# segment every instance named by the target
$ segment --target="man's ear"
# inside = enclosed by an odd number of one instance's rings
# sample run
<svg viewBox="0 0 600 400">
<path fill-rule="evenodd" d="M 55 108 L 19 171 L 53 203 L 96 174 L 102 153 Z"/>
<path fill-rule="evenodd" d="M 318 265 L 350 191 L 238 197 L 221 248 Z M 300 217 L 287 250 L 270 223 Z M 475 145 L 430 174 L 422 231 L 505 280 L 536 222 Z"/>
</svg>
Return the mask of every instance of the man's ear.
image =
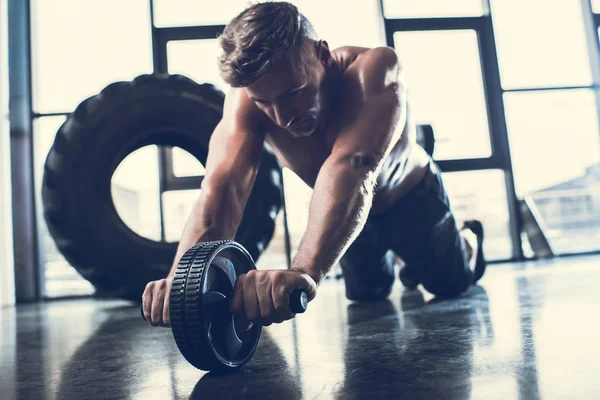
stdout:
<svg viewBox="0 0 600 400">
<path fill-rule="evenodd" d="M 331 52 L 330 52 L 328 44 L 326 40 L 320 40 L 316 42 L 317 57 L 324 67 L 325 66 L 327 65 L 331 57 Z"/>
</svg>

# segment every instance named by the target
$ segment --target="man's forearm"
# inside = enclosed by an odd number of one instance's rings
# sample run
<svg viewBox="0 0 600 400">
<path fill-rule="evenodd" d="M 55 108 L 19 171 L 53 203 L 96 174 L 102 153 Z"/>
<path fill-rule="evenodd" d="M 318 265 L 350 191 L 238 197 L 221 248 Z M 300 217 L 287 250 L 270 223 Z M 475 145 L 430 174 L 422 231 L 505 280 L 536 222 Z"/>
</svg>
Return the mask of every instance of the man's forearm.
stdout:
<svg viewBox="0 0 600 400">
<path fill-rule="evenodd" d="M 292 268 L 306 272 L 318 283 L 324 278 L 332 266 L 336 264 L 363 228 L 371 208 L 373 197 L 373 189 L 367 179 L 361 180 L 349 173 L 346 179 L 336 180 L 334 175 L 322 182 L 320 186 L 316 185 L 310 207 L 308 226 L 292 264 Z"/>
<path fill-rule="evenodd" d="M 195 204 L 188 218 L 182 233 L 173 264 L 169 273 L 169 277 L 173 275 L 177 267 L 179 261 L 186 251 L 199 242 L 203 242 L 219 240 L 234 239 L 235 233 L 234 224 L 230 224 L 218 223 L 217 218 L 212 218 L 206 215 L 208 212 L 205 200 L 202 195 Z"/>
</svg>

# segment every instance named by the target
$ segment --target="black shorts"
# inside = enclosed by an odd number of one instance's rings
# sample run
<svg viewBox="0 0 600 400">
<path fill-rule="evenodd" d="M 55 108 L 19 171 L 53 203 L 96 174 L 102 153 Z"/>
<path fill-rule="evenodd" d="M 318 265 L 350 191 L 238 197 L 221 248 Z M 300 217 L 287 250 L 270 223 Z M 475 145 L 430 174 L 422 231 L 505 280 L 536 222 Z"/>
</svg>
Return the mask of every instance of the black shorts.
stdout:
<svg viewBox="0 0 600 400">
<path fill-rule="evenodd" d="M 346 252 L 340 261 L 346 282 L 346 292 L 366 290 L 378 290 L 383 293 L 389 291 L 395 279 L 394 265 L 395 258 L 394 253 L 403 259 L 412 277 L 428 291 L 436 296 L 449 297 L 457 296 L 466 290 L 473 281 L 473 274 L 469 266 L 467 254 L 459 232 L 442 179 L 441 171 L 434 161 L 430 159 L 428 170 L 422 181 L 391 208 L 382 213 L 370 215 L 362 231 Z"/>
</svg>

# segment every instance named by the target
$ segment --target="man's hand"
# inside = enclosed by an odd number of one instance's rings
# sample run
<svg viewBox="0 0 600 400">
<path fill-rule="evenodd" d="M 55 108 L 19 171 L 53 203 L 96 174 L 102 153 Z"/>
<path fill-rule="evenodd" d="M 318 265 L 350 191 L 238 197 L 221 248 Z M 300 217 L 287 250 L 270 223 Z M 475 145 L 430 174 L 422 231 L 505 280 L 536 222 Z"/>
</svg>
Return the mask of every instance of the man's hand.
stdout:
<svg viewBox="0 0 600 400">
<path fill-rule="evenodd" d="M 266 326 L 293 318 L 295 314 L 289 308 L 290 294 L 297 289 L 302 289 L 307 293 L 309 302 L 315 298 L 317 289 L 315 281 L 307 274 L 295 271 L 283 270 L 252 270 L 245 274 L 238 276 L 235 287 L 234 297 L 231 306 L 231 311 L 237 318 L 239 326 L 242 330 L 247 330 L 255 323 Z"/>
<path fill-rule="evenodd" d="M 169 308 L 172 279 L 168 276 L 167 278 L 149 282 L 146 287 L 142 297 L 143 314 L 147 321 L 153 326 L 170 327 L 170 313 Z"/>
</svg>

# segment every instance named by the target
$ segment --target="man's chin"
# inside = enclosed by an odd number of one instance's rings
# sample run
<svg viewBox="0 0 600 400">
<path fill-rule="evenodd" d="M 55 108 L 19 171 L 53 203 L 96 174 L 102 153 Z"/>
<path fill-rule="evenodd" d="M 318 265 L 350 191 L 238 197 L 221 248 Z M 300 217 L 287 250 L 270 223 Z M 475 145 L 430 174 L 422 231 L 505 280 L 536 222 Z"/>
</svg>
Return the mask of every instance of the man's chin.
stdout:
<svg viewBox="0 0 600 400">
<path fill-rule="evenodd" d="M 308 126 L 302 127 L 305 129 L 290 129 L 288 130 L 292 136 L 300 138 L 301 137 L 307 137 L 312 135 L 317 129 L 317 125 L 316 123 L 314 124 L 308 124 Z"/>
<path fill-rule="evenodd" d="M 297 138 L 307 137 L 312 135 L 315 131 L 315 129 L 311 129 L 313 130 L 301 131 L 289 131 L 291 135 Z"/>
</svg>

